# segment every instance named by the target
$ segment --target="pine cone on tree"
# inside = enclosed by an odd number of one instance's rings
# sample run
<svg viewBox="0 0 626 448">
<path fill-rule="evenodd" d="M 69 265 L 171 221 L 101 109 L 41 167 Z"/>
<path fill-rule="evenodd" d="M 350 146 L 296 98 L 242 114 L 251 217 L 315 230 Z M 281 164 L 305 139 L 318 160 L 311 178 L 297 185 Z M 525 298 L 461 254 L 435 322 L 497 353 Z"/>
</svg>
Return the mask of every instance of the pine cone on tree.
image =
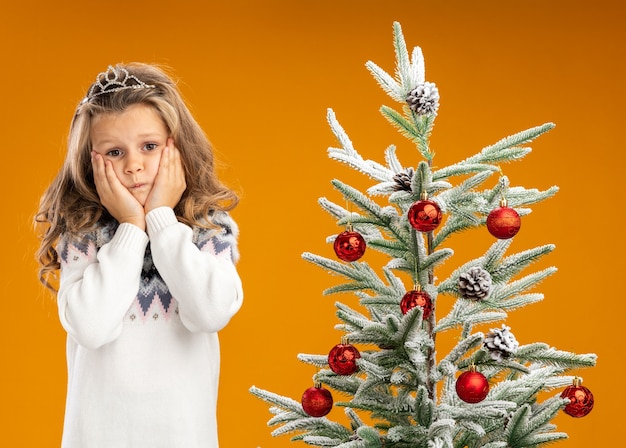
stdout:
<svg viewBox="0 0 626 448">
<path fill-rule="evenodd" d="M 487 297 L 491 291 L 492 279 L 488 271 L 485 270 L 480 267 L 472 267 L 467 272 L 460 274 L 458 283 L 460 295 L 467 299 L 477 301 L 481 300 Z"/>
<path fill-rule="evenodd" d="M 501 329 L 493 329 L 486 335 L 483 346 L 489 351 L 491 358 L 497 361 L 502 361 L 507 358 L 516 351 L 519 346 L 519 344 L 515 337 L 510 331 L 510 327 L 503 324 Z"/>
<path fill-rule="evenodd" d="M 393 191 L 403 191 L 412 192 L 411 184 L 414 172 L 413 168 L 409 167 L 405 171 L 397 174 L 393 178 L 395 184 L 393 187 Z"/>
<path fill-rule="evenodd" d="M 435 84 L 431 82 L 424 82 L 413 89 L 408 95 L 406 99 L 407 102 L 412 111 L 419 115 L 436 114 L 439 106 L 439 93 Z"/>
</svg>

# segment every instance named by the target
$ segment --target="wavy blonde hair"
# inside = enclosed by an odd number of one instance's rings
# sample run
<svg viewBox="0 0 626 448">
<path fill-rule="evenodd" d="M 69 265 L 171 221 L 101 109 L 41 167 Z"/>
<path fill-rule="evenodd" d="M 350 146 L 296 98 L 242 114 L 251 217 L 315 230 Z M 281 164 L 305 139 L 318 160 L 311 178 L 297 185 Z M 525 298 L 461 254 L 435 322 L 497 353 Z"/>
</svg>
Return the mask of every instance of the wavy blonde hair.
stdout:
<svg viewBox="0 0 626 448">
<path fill-rule="evenodd" d="M 117 64 L 116 70 L 125 69 L 142 82 L 155 88 L 126 89 L 108 92 L 92 97 L 78 106 L 71 123 L 68 139 L 66 156 L 62 167 L 41 198 L 35 222 L 40 238 L 40 246 L 36 254 L 39 265 L 39 280 L 54 293 L 56 289 L 50 281 L 60 267 L 59 258 L 55 248 L 60 236 L 65 234 L 76 236 L 94 229 L 99 222 L 112 219 L 100 202 L 93 179 L 90 132 L 94 117 L 108 113 L 120 113 L 133 104 L 145 104 L 154 108 L 163 120 L 181 154 L 187 187 L 174 211 L 180 221 L 191 226 L 207 227 L 211 212 L 232 210 L 238 203 L 238 196 L 218 180 L 214 168 L 214 158 L 211 144 L 185 104 L 176 85 L 164 70 L 154 65 L 139 63 Z M 100 81 L 106 84 L 106 74 L 100 74 Z"/>
</svg>

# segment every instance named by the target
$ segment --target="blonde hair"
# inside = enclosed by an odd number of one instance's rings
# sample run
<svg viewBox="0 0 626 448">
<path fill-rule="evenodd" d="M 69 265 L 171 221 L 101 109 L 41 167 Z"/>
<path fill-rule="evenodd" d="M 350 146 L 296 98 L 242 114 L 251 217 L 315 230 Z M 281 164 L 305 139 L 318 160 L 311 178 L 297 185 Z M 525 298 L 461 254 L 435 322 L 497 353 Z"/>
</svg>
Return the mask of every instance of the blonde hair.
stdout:
<svg viewBox="0 0 626 448">
<path fill-rule="evenodd" d="M 235 207 L 238 201 L 237 195 L 218 180 L 214 170 L 214 160 L 212 147 L 206 136 L 189 111 L 172 79 L 160 67 L 141 63 L 117 64 L 116 69 L 125 69 L 142 82 L 155 88 L 133 88 L 108 92 L 91 97 L 79 105 L 71 123 L 68 139 L 66 156 L 62 167 L 41 198 L 35 221 L 41 240 L 36 256 L 40 265 L 39 280 L 52 291 L 57 290 L 49 281 L 60 267 L 59 258 L 54 246 L 63 234 L 77 236 L 94 229 L 99 222 L 112 219 L 100 202 L 94 183 L 91 162 L 90 128 L 95 117 L 107 113 L 120 113 L 133 104 L 145 104 L 153 107 L 163 120 L 181 154 L 187 187 L 174 211 L 180 221 L 190 226 L 210 227 L 210 214 L 215 211 L 227 211 Z M 105 74 L 100 74 L 100 82 L 106 82 Z"/>
</svg>

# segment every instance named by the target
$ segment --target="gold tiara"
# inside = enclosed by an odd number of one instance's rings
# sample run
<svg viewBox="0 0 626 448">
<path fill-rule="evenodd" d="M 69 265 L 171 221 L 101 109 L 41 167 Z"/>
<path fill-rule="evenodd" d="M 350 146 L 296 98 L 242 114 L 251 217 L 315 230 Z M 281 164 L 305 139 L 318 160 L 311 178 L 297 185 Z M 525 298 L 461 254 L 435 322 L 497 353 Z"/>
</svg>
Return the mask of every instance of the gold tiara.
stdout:
<svg viewBox="0 0 626 448">
<path fill-rule="evenodd" d="M 106 71 L 98 74 L 95 82 L 90 88 L 86 96 L 81 100 L 80 105 L 90 101 L 94 98 L 100 95 L 127 89 L 147 89 L 156 88 L 156 86 L 144 83 L 135 76 L 130 74 L 125 68 L 116 68 L 110 65 Z"/>
</svg>

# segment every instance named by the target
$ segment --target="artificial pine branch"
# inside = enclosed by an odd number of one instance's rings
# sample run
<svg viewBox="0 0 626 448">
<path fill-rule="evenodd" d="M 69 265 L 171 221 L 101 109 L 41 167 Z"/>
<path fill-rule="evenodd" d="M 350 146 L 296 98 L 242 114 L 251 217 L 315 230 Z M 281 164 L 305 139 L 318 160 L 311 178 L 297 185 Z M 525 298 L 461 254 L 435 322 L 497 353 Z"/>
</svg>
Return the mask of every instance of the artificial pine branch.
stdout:
<svg viewBox="0 0 626 448">
<path fill-rule="evenodd" d="M 295 420 L 299 420 L 301 417 L 300 415 L 292 412 L 280 412 L 274 417 L 268 421 L 268 426 L 276 426 L 284 424 L 289 423 Z M 284 430 L 284 428 L 280 428 L 280 430 Z"/>
<path fill-rule="evenodd" d="M 397 156 L 396 151 L 396 145 L 389 145 L 385 151 L 385 160 L 390 169 L 396 174 L 398 174 L 404 171 L 404 168 L 401 163 Z"/>
<path fill-rule="evenodd" d="M 338 391 L 347 395 L 355 395 L 361 387 L 364 381 L 356 376 L 343 377 L 335 374 L 329 370 L 322 370 L 315 375 L 315 380 L 327 385 Z"/>
<path fill-rule="evenodd" d="M 303 354 L 301 353 L 297 355 L 298 359 L 303 362 L 314 366 L 320 368 L 327 366 L 327 356 L 310 354 Z"/>
<path fill-rule="evenodd" d="M 341 444 L 342 440 L 340 439 L 323 436 L 304 436 L 302 439 L 306 444 L 316 446 L 328 446 L 335 447 Z"/>
<path fill-rule="evenodd" d="M 537 261 L 542 257 L 552 252 L 556 247 L 552 244 L 548 244 L 520 252 L 509 256 L 503 259 L 498 263 L 492 262 L 488 262 L 485 267 L 490 270 L 491 275 L 495 282 L 503 282 L 507 281 L 531 264 Z"/>
<path fill-rule="evenodd" d="M 383 253 L 395 258 L 405 258 L 407 254 L 407 247 L 400 241 L 395 241 L 383 239 L 379 239 L 375 240 L 371 240 L 367 243 L 369 247 Z"/>
<path fill-rule="evenodd" d="M 403 102 L 406 97 L 400 86 L 398 84 L 393 77 L 388 74 L 381 68 L 372 61 L 368 61 L 366 64 L 366 68 L 367 68 L 384 91 L 392 98 L 399 102 Z"/>
<path fill-rule="evenodd" d="M 495 172 L 499 171 L 499 167 L 493 165 L 481 163 L 469 163 L 461 162 L 437 170 L 433 172 L 433 180 L 443 180 L 451 177 L 467 175 L 487 171 Z"/>
<path fill-rule="evenodd" d="M 303 416 L 307 416 L 304 412 L 300 403 L 296 401 L 286 397 L 281 396 L 277 394 L 252 386 L 250 389 L 250 392 L 260 398 L 269 403 L 277 406 L 282 409 L 290 410 Z"/>
<path fill-rule="evenodd" d="M 439 369 L 445 374 L 451 376 L 456 372 L 456 368 L 451 369 L 447 366 L 455 366 L 462 357 L 466 355 L 468 351 L 483 343 L 483 333 L 477 333 L 459 341 L 455 347 L 439 362 Z"/>
<path fill-rule="evenodd" d="M 484 445 L 482 445 L 482 448 L 507 448 L 507 444 L 506 442 L 494 441 L 495 442 L 490 442 Z"/>
<path fill-rule="evenodd" d="M 556 272 L 556 268 L 550 267 L 526 276 L 518 280 L 509 283 L 501 287 L 495 287 L 490 298 L 491 301 L 498 306 L 500 302 L 506 300 L 523 292 L 529 289 Z"/>
<path fill-rule="evenodd" d="M 492 420 L 503 419 L 515 408 L 515 404 L 508 401 L 501 401 L 491 400 L 470 405 L 463 405 L 444 403 L 439 406 L 439 412 L 448 419 L 459 420 L 483 419 Z"/>
<path fill-rule="evenodd" d="M 542 125 L 525 130 L 504 138 L 492 145 L 486 147 L 479 153 L 464 160 L 464 163 L 474 164 L 475 163 L 498 163 L 520 159 L 529 153 L 532 149 L 519 147 L 521 145 L 532 142 L 536 138 L 554 128 L 556 126 L 552 123 L 547 123 Z"/>
<path fill-rule="evenodd" d="M 434 334 L 457 327 L 463 324 L 472 325 L 497 322 L 506 319 L 507 314 L 503 312 L 491 311 L 483 311 L 475 305 L 468 304 L 468 306 L 456 308 L 445 317 L 440 320 L 434 330 Z"/>
<path fill-rule="evenodd" d="M 408 52 L 401 28 L 394 23 L 394 46 L 396 58 L 396 77 L 403 89 L 403 96 L 400 101 L 403 102 L 406 96 L 415 84 L 415 83 L 420 82 L 413 76 L 413 72 L 411 69 L 411 62 L 409 58 Z"/>
<path fill-rule="evenodd" d="M 274 430 L 272 434 L 274 436 L 278 436 L 290 433 L 296 431 L 308 431 L 313 434 L 330 434 L 339 438 L 340 440 L 349 437 L 349 433 L 345 427 L 325 418 L 317 418 L 307 417 L 293 420 Z"/>
<path fill-rule="evenodd" d="M 472 194 L 474 189 L 486 181 L 493 173 L 493 171 L 486 171 L 482 171 L 472 176 L 457 186 L 446 191 L 437 196 L 437 200 L 446 206 L 461 202 L 463 202 L 467 194 Z M 445 209 L 441 210 L 445 212 Z"/>
<path fill-rule="evenodd" d="M 511 206 L 518 207 L 534 204 L 540 202 L 553 196 L 558 192 L 558 187 L 553 186 L 543 192 L 536 189 L 532 189 L 528 190 L 520 187 L 513 187 L 508 189 L 506 194 L 507 196 L 507 200 Z"/>
<path fill-rule="evenodd" d="M 344 163 L 376 180 L 391 182 L 394 173 L 376 162 L 364 160 L 354 148 L 352 143 L 346 133 L 337 120 L 334 111 L 328 108 L 327 117 L 328 121 L 332 129 L 342 148 L 328 148 L 328 154 L 330 158 Z"/>
<path fill-rule="evenodd" d="M 344 198 L 354 204 L 368 214 L 381 220 L 380 225 L 386 224 L 383 213 L 383 209 L 371 199 L 356 189 L 338 180 L 333 180 L 332 183 L 335 188 L 344 196 Z"/>
<path fill-rule="evenodd" d="M 421 143 L 422 138 L 417 127 L 403 116 L 403 115 L 392 108 L 387 106 L 382 106 L 380 110 L 381 114 L 386 118 L 388 122 L 398 129 L 402 135 L 417 144 Z M 425 159 L 431 160 L 432 156 L 428 153 L 422 153 Z"/>
<path fill-rule="evenodd" d="M 522 362 L 540 363 L 544 365 L 557 367 L 563 369 L 576 369 L 586 367 L 591 367 L 595 365 L 597 358 L 596 354 L 575 354 L 568 352 L 558 350 L 543 343 L 534 343 L 524 346 L 520 346 L 516 352 L 515 358 Z M 568 383 L 572 382 L 569 379 Z"/>
<path fill-rule="evenodd" d="M 403 347 L 405 352 L 416 367 L 425 361 L 422 351 L 423 347 L 427 346 L 428 342 L 428 335 L 422 329 L 422 324 L 423 314 L 420 307 L 415 307 L 408 312 L 402 320 L 400 326 L 393 339 L 394 342 L 397 347 Z"/>
<path fill-rule="evenodd" d="M 540 301 L 544 299 L 544 295 L 539 293 L 529 293 L 525 294 L 519 294 L 515 296 L 504 301 L 498 302 L 498 308 L 504 311 L 511 311 L 515 309 L 523 307 Z"/>
</svg>

